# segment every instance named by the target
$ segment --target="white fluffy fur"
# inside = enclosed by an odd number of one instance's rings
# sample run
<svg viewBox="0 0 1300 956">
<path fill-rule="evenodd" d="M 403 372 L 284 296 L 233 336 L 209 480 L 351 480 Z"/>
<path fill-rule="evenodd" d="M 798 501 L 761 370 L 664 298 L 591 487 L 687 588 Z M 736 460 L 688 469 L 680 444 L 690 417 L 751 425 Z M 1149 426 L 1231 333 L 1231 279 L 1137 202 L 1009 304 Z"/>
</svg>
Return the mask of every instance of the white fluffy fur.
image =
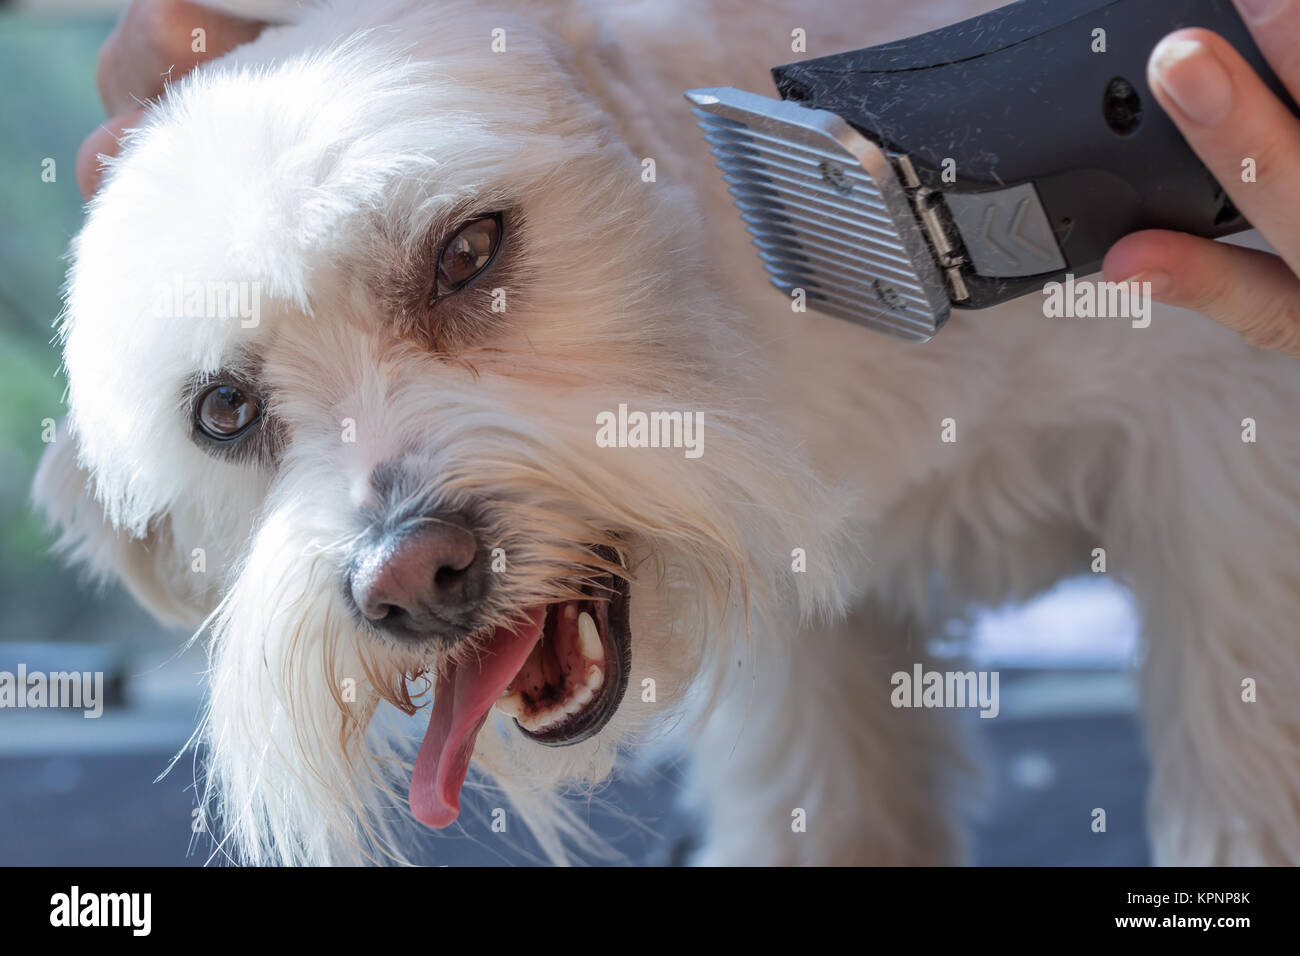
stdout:
<svg viewBox="0 0 1300 956">
<path fill-rule="evenodd" d="M 361 527 L 371 469 L 399 456 L 423 476 L 417 497 L 488 502 L 514 569 L 494 598 L 499 615 L 555 594 L 563 553 L 617 532 L 632 562 L 633 671 L 628 698 L 607 730 L 573 749 L 541 749 L 501 725 L 481 734 L 475 764 L 532 824 L 553 858 L 581 831 L 550 795 L 606 776 L 619 747 L 695 712 L 693 793 L 709 824 L 704 863 L 937 862 L 961 859 L 957 736 L 944 715 L 888 707 L 888 673 L 917 660 L 936 615 L 934 580 L 954 598 L 988 601 L 1028 594 L 1083 566 L 1098 542 L 1139 597 L 1148 641 L 1144 677 L 1155 771 L 1150 827 L 1161 862 L 1300 862 L 1300 575 L 1294 559 L 1300 524 L 1300 370 L 1189 314 L 1160 310 L 1146 331 L 1104 321 L 1044 320 L 1036 300 L 958 318 L 929 346 L 907 346 L 824 317 L 795 314 L 765 280 L 680 95 L 691 86 L 736 85 L 767 92 L 766 66 L 790 60 L 790 29 L 807 29 L 811 53 L 868 45 L 956 20 L 996 3 L 883 0 L 870 4 L 688 3 L 384 2 L 225 5 L 295 20 L 176 84 L 114 164 L 77 242 L 63 326 L 72 440 L 56 444 L 37 479 L 38 497 L 84 562 L 125 582 L 159 616 L 212 628 L 211 698 L 202 736 L 221 851 L 243 861 L 305 863 L 405 859 L 409 742 L 393 718 L 424 658 L 360 641 L 340 600 L 341 553 Z M 523 210 L 524 244 L 505 322 L 444 360 L 396 334 L 374 283 L 443 216 L 467 203 Z M 288 439 L 275 467 L 217 461 L 191 442 L 180 397 L 190 375 L 218 370 L 238 349 L 258 357 Z M 619 404 L 704 412 L 706 454 L 599 449 L 594 414 Z M 172 275 L 262 282 L 262 325 L 152 317 L 153 283 Z M 1259 704 L 1239 702 L 1242 677 L 1259 680 Z M 809 573 L 789 573 L 794 547 L 808 550 Z M 1242 418 L 1258 420 L 1259 443 L 1240 441 Z M 343 677 L 361 684 L 356 703 L 338 700 Z M 791 833 L 792 808 L 809 811 L 808 833 Z M 641 182 L 641 157 L 656 158 L 657 183 Z M 958 443 L 939 442 L 945 417 L 957 419 Z M 193 548 L 206 549 L 207 574 L 189 572 Z M 489 52 L 492 29 L 506 29 L 507 53 Z M 645 677 L 657 681 L 658 703 L 640 701 Z M 342 419 L 356 421 L 357 442 L 340 442 Z"/>
</svg>

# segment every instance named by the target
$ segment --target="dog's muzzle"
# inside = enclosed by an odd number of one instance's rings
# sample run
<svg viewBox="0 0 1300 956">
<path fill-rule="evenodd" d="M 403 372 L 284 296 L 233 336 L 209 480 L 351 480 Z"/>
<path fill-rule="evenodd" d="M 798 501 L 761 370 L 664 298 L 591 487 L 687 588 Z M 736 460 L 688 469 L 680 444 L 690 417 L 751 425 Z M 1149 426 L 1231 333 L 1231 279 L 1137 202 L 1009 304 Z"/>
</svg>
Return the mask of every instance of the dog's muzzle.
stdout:
<svg viewBox="0 0 1300 956">
<path fill-rule="evenodd" d="M 1251 228 L 1158 105 L 1146 81 L 1146 60 L 1161 38 L 1185 24 L 1212 28 L 1234 45 L 1292 111 L 1300 115 L 1228 0 L 1023 0 L 971 20 L 900 42 L 789 64 L 772 70 L 781 101 L 727 87 L 686 92 L 773 284 L 808 307 L 910 341 L 926 341 L 942 327 L 953 309 L 982 309 L 1040 290 L 1050 281 L 1095 273 L 1112 244 L 1137 229 L 1169 229 L 1213 238 Z"/>
<path fill-rule="evenodd" d="M 458 818 L 460 794 L 480 730 L 495 710 L 512 718 L 520 733 L 543 746 L 562 747 L 579 743 L 599 733 L 613 717 L 627 689 L 632 661 L 627 580 L 621 555 L 603 544 L 589 548 L 592 563 L 566 569 L 538 595 L 530 593 L 504 607 L 512 586 L 508 561 L 495 568 L 492 556 L 498 550 L 490 502 L 475 501 L 460 508 L 437 507 L 418 462 L 398 459 L 378 465 L 369 479 L 373 494 L 362 515 L 368 527 L 356 540 L 344 574 L 346 598 L 371 629 L 421 652 L 419 672 L 432 675 L 433 689 L 428 725 L 411 769 L 410 806 L 415 818 L 432 827 L 445 827 Z"/>
</svg>

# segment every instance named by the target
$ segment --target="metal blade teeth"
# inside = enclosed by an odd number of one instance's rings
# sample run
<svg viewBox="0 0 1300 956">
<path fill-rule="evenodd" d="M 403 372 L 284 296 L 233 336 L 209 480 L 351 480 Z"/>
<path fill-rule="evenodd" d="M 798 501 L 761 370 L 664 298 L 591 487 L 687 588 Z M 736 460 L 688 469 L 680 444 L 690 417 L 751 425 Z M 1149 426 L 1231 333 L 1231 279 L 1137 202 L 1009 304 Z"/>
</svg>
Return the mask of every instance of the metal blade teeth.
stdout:
<svg viewBox="0 0 1300 956">
<path fill-rule="evenodd" d="M 827 139 L 833 150 L 777 137 L 736 120 L 696 108 L 695 115 L 774 285 L 788 293 L 803 287 L 811 308 L 874 327 L 912 341 L 926 341 L 936 332 L 934 292 L 917 280 L 915 264 L 901 244 L 898 229 L 877 185 L 854 156 Z M 887 297 L 892 309 L 879 304 Z"/>
</svg>

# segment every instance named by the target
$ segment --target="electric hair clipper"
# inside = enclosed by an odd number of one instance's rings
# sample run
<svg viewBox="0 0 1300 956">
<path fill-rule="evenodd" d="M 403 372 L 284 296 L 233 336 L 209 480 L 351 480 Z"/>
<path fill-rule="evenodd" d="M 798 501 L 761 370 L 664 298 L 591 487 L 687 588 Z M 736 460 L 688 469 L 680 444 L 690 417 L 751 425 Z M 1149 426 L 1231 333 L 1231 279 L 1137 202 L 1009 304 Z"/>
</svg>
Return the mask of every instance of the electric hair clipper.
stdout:
<svg viewBox="0 0 1300 956">
<path fill-rule="evenodd" d="M 1134 231 L 1158 227 L 1214 238 L 1251 228 L 1154 99 L 1146 79 L 1146 63 L 1158 40 L 1181 26 L 1212 29 L 1232 44 L 1294 113 L 1300 113 L 1263 58 L 1229 0 L 1021 0 L 981 16 L 900 42 L 780 66 L 772 70 L 780 100 L 727 87 L 686 92 L 774 285 L 790 294 L 802 288 L 810 308 L 912 341 L 927 341 L 943 326 L 952 308 L 981 309 L 1025 295 L 1064 275 L 1094 273 L 1113 242 Z"/>
</svg>

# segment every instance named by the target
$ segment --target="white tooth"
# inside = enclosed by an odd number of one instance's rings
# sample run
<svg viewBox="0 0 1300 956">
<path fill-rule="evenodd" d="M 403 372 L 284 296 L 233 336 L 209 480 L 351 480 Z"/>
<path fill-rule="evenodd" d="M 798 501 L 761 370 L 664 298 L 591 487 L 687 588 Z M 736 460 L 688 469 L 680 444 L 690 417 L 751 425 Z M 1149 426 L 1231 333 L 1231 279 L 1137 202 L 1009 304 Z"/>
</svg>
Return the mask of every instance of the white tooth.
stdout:
<svg viewBox="0 0 1300 956">
<path fill-rule="evenodd" d="M 522 718 L 524 709 L 522 696 L 517 692 L 504 695 L 494 702 L 494 707 L 503 713 L 518 719 Z"/>
<path fill-rule="evenodd" d="M 603 670 L 597 664 L 592 664 L 588 666 L 585 687 L 592 692 L 597 690 L 603 685 Z"/>
<path fill-rule="evenodd" d="M 604 658 L 603 649 L 595 622 L 591 615 L 583 611 L 578 618 L 579 648 L 586 658 L 600 660 Z"/>
<path fill-rule="evenodd" d="M 572 620 L 577 614 L 576 604 L 570 602 L 565 605 L 565 615 L 567 619 Z"/>
<path fill-rule="evenodd" d="M 526 728 L 535 732 L 545 729 L 555 724 L 562 719 L 566 715 L 561 711 L 549 711 L 536 717 Z"/>
</svg>

